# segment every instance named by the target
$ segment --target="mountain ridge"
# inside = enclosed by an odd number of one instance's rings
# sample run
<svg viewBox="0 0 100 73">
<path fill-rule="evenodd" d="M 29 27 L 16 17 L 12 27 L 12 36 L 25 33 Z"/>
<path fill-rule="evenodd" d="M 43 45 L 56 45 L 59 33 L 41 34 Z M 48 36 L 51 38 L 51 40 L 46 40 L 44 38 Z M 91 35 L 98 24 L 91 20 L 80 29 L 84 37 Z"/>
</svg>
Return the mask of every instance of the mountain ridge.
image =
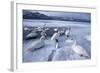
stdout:
<svg viewBox="0 0 100 73">
<path fill-rule="evenodd" d="M 38 12 L 33 12 L 26 10 L 24 10 L 23 13 L 23 19 L 36 19 L 49 20 L 58 20 L 67 21 L 71 21 L 84 22 L 91 22 L 91 20 L 90 19 L 86 20 L 88 19 L 82 19 L 82 17 L 78 16 L 77 17 L 73 16 L 68 16 L 68 15 L 64 17 L 58 16 L 49 16 L 45 14 Z"/>
</svg>

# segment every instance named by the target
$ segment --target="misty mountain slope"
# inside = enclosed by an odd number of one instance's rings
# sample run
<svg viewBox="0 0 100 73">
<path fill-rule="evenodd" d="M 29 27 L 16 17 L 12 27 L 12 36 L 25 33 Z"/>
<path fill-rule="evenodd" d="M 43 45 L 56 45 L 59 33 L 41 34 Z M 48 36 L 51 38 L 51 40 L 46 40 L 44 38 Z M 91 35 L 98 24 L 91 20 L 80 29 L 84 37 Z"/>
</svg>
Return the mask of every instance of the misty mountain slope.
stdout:
<svg viewBox="0 0 100 73">
<path fill-rule="evenodd" d="M 91 17 L 90 13 L 86 13 L 72 12 L 57 12 L 43 11 L 33 11 L 29 10 L 31 11 L 25 10 L 23 10 L 23 19 L 35 19 L 48 20 L 56 20 L 69 21 L 76 21 L 81 22 L 79 21 L 83 22 L 81 21 L 86 22 L 90 22 L 91 21 Z"/>
</svg>

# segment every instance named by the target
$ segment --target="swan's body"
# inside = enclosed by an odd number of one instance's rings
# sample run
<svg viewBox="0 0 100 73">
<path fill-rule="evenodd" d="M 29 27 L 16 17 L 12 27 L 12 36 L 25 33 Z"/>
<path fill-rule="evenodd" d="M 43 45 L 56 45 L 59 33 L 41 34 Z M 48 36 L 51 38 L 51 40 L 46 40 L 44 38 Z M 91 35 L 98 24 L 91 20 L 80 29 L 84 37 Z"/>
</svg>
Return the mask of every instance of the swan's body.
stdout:
<svg viewBox="0 0 100 73">
<path fill-rule="evenodd" d="M 70 31 L 68 30 L 66 30 L 65 35 L 68 35 Z"/>
<path fill-rule="evenodd" d="M 81 46 L 76 44 L 76 42 L 75 40 L 73 45 L 72 46 L 72 50 L 77 54 L 81 56 L 79 57 L 83 57 L 88 58 L 89 56 L 85 49 Z"/>
<path fill-rule="evenodd" d="M 26 38 L 32 38 L 33 36 L 33 38 L 37 36 L 38 34 L 34 31 L 33 31 L 27 35 Z"/>
<path fill-rule="evenodd" d="M 30 31 L 30 29 L 26 27 L 25 26 L 24 31 Z"/>
<path fill-rule="evenodd" d="M 44 40 L 38 39 L 40 40 L 38 40 L 31 44 L 28 50 L 30 51 L 34 51 L 41 48 L 45 45 Z"/>
<path fill-rule="evenodd" d="M 89 35 L 88 34 L 85 38 L 86 40 L 91 41 L 91 36 Z"/>
<path fill-rule="evenodd" d="M 40 39 L 31 44 L 30 48 L 29 49 L 30 51 L 34 51 L 43 47 L 44 47 L 45 43 L 45 41 L 44 41 L 46 37 L 45 38 L 46 32 L 44 36 L 44 34 L 41 34 L 41 35 Z M 44 32 L 40 32 L 42 33 Z"/>
<path fill-rule="evenodd" d="M 67 39 L 71 34 L 71 27 L 67 27 L 69 28 L 65 31 L 65 35 L 67 36 Z"/>
</svg>

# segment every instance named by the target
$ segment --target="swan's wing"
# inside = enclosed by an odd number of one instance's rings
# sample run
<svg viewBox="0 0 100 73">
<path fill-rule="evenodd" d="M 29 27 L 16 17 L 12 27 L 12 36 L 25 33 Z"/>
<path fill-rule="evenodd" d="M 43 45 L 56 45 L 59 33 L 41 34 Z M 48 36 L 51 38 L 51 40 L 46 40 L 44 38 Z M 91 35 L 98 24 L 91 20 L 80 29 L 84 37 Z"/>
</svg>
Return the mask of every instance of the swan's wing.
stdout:
<svg viewBox="0 0 100 73">
<path fill-rule="evenodd" d="M 33 37 L 37 36 L 37 33 L 33 32 L 30 33 L 25 37 L 30 38 L 28 37 Z"/>
<path fill-rule="evenodd" d="M 77 45 L 76 45 L 72 47 L 73 51 L 78 54 L 83 54 L 83 50 L 82 47 L 81 47 Z"/>
<path fill-rule="evenodd" d="M 34 42 L 30 45 L 29 50 L 33 50 L 41 47 L 44 46 L 44 41 L 40 40 L 38 40 Z"/>
<path fill-rule="evenodd" d="M 85 49 L 81 46 L 77 45 L 76 46 L 72 48 L 75 53 L 85 56 L 89 56 Z"/>
</svg>

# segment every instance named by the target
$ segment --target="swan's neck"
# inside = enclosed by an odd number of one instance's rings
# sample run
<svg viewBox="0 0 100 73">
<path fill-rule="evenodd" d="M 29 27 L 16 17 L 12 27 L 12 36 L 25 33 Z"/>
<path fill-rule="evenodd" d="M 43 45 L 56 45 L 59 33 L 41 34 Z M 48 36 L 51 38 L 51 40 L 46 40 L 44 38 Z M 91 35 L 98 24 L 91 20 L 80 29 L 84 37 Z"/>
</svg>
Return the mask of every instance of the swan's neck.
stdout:
<svg viewBox="0 0 100 73">
<path fill-rule="evenodd" d="M 77 46 L 76 45 L 76 40 L 74 40 L 74 42 L 72 46 L 73 47 Z"/>
<path fill-rule="evenodd" d="M 40 39 L 41 40 L 43 40 L 42 36 Z"/>
<path fill-rule="evenodd" d="M 45 38 L 46 37 L 42 36 L 41 35 L 40 40 L 44 40 Z"/>
</svg>

